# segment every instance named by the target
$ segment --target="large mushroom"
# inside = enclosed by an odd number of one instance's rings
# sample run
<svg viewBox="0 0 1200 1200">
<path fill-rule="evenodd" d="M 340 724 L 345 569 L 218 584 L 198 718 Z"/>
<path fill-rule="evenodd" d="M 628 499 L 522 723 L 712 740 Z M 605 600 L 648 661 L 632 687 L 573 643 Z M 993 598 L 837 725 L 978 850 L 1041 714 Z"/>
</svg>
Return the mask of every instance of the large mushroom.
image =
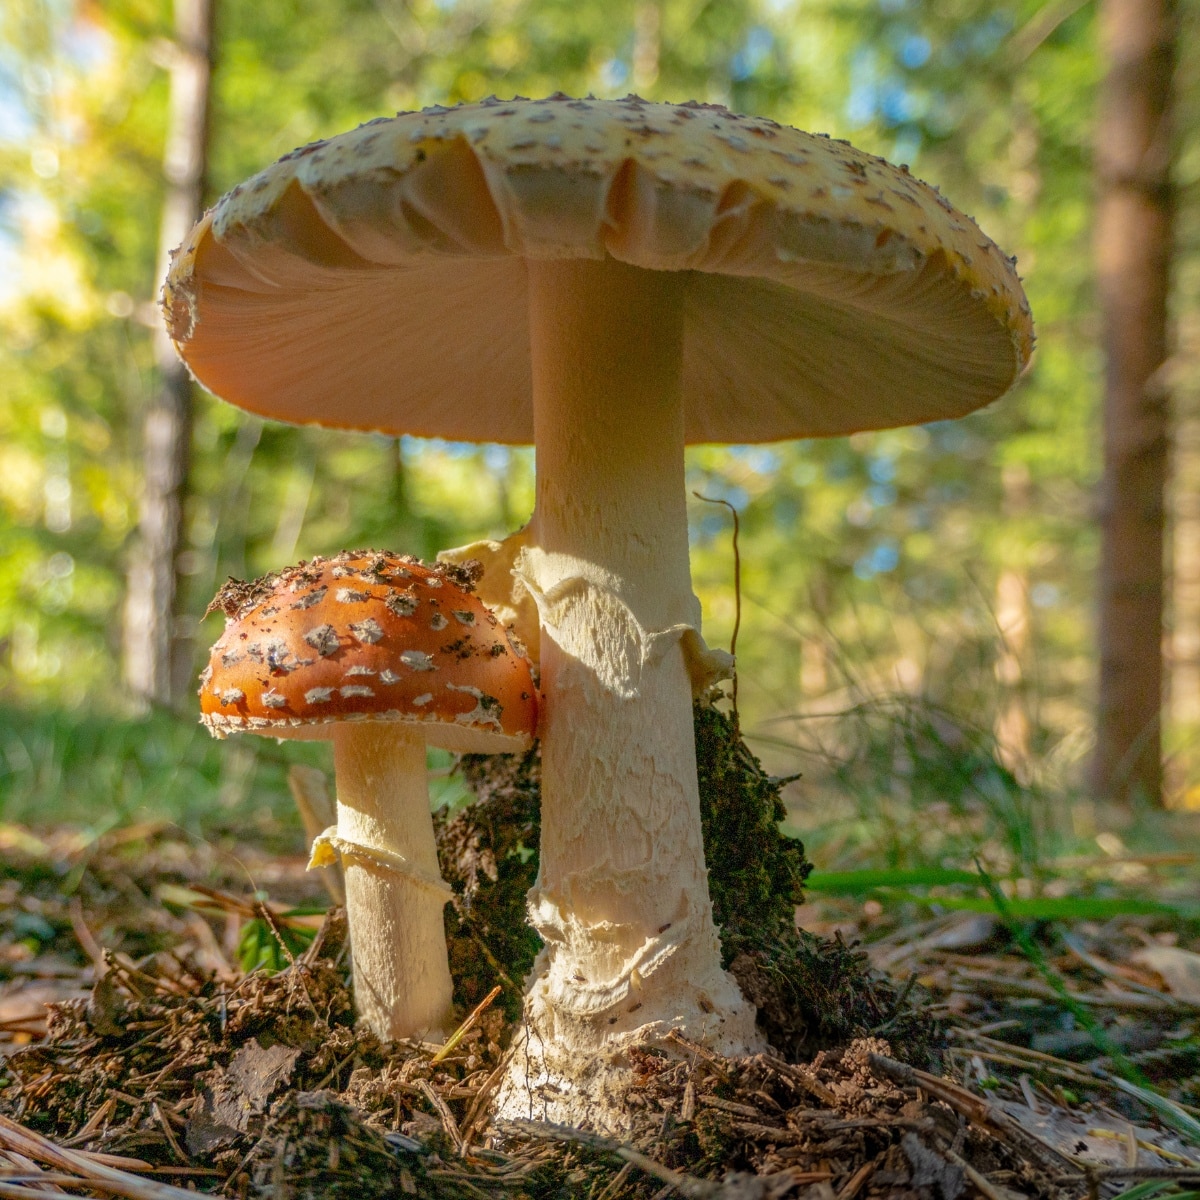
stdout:
<svg viewBox="0 0 1200 1200">
<path fill-rule="evenodd" d="M 838 434 L 960 416 L 1002 395 L 1030 358 L 1032 319 L 1013 266 L 970 219 L 909 173 L 846 144 L 706 105 L 552 98 L 405 113 L 293 152 L 223 198 L 175 256 L 165 293 L 166 320 L 179 351 L 204 386 L 240 406 L 278 419 L 478 441 L 536 444 L 536 510 L 527 528 L 506 542 L 471 549 L 489 562 L 479 593 L 512 616 L 541 663 L 543 771 L 541 868 L 529 912 L 547 945 L 527 999 L 528 1052 L 518 1056 L 502 1108 L 543 1113 L 553 1119 L 618 1124 L 621 1048 L 637 1037 L 674 1027 L 735 1053 L 755 1045 L 753 1014 L 719 964 L 701 842 L 691 717 L 692 690 L 720 668 L 699 638 L 699 609 L 689 579 L 683 452 L 686 442 L 750 442 Z"/>
<path fill-rule="evenodd" d="M 338 823 L 315 840 L 313 865 L 342 861 L 357 1008 L 381 1040 L 415 1036 L 438 1037 L 451 1017 L 451 983 L 441 910 L 452 892 L 440 876 L 426 780 L 426 745 L 477 753 L 511 752 L 529 747 L 535 723 L 536 704 L 529 664 L 488 609 L 471 592 L 472 573 L 462 568 L 435 566 L 385 552 L 363 551 L 316 558 L 250 583 L 231 580 L 212 602 L 228 621 L 200 678 L 201 720 L 216 737 L 245 731 L 278 738 L 331 739 L 334 747 Z"/>
</svg>

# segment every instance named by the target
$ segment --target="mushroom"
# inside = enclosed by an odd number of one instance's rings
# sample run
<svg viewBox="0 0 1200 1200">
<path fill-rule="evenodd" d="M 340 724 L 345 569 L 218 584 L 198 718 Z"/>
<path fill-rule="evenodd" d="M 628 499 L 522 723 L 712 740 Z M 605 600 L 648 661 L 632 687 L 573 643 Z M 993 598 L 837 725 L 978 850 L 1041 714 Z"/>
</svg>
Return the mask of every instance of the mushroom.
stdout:
<svg viewBox="0 0 1200 1200">
<path fill-rule="evenodd" d="M 201 720 L 219 739 L 239 731 L 286 738 L 333 740 L 338 822 L 314 841 L 312 866 L 342 861 L 353 959 L 354 992 L 360 1014 L 382 1040 L 443 1032 L 451 1015 L 451 989 L 442 908 L 452 893 L 440 876 L 426 781 L 426 744 L 461 752 L 506 753 L 528 747 L 535 725 L 535 692 L 529 665 L 493 614 L 470 592 L 472 572 L 382 552 L 364 551 L 315 558 L 248 584 L 231 579 L 209 607 L 223 611 L 228 621 L 201 676 Z"/>
<path fill-rule="evenodd" d="M 480 441 L 536 444 L 536 513 L 519 536 L 479 548 L 491 562 L 480 593 L 510 611 L 540 661 L 543 805 L 540 877 L 530 896 L 530 917 L 547 944 L 526 999 L 527 1039 L 499 1108 L 527 1111 L 531 1087 L 547 1119 L 619 1125 L 621 1050 L 633 1040 L 674 1027 L 729 1053 L 756 1046 L 753 1011 L 721 968 L 703 861 L 691 717 L 692 694 L 723 666 L 703 645 L 689 571 L 683 457 L 686 442 L 751 442 L 839 434 L 961 416 L 1004 393 L 1032 353 L 1032 319 L 1013 265 L 970 219 L 908 173 L 847 144 L 709 106 L 555 97 L 405 113 L 293 152 L 219 201 L 175 256 L 164 293 L 165 318 L 180 353 L 206 388 L 242 407 L 277 419 Z"/>
</svg>

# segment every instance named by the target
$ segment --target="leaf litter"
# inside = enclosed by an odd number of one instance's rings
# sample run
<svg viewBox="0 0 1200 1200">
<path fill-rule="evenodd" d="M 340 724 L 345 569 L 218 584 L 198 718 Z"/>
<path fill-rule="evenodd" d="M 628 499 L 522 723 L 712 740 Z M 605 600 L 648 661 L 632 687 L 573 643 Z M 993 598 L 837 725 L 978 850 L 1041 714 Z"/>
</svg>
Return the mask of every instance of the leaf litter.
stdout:
<svg viewBox="0 0 1200 1200">
<path fill-rule="evenodd" d="M 1142 1195 L 1184 1195 L 1200 1186 L 1200 1148 L 1121 1078 L 997 923 L 959 912 L 930 921 L 898 920 L 890 932 L 846 919 L 846 901 L 820 900 L 834 936 L 799 935 L 769 902 L 757 929 L 739 917 L 739 887 L 762 908 L 768 892 L 782 891 L 790 913 L 808 864 L 770 843 L 755 860 L 714 861 L 714 902 L 727 908 L 726 962 L 761 1006 L 775 1053 L 730 1061 L 678 1035 L 635 1049 L 630 1130 L 618 1141 L 537 1121 L 493 1123 L 488 1110 L 520 1009 L 519 983 L 538 946 L 523 923 L 523 896 L 537 865 L 537 758 L 533 758 L 464 762 L 477 802 L 439 821 L 443 871 L 458 893 L 446 920 L 460 1006 L 474 1018 L 450 1052 L 415 1041 L 384 1046 L 353 1020 L 344 919 L 334 909 L 301 952 L 280 937 L 281 971 L 235 969 L 236 934 L 263 901 L 233 895 L 240 874 L 160 828 L 80 848 L 11 837 L 0 861 L 0 1000 L 26 1004 L 0 1021 L 0 1196 L 100 1195 L 158 1199 L 199 1192 L 238 1197 L 387 1197 L 645 1200 L 673 1195 L 731 1200 L 901 1198 L 936 1200 L 1111 1196 L 1136 1183 Z M 1141 950 L 1158 944 L 1163 917 L 1145 916 L 1081 925 L 1056 940 L 1044 930 L 1048 965 L 1158 1090 L 1150 1094 L 1186 1118 L 1196 1111 L 1200 1011 L 1186 995 L 1174 995 Z M 778 800 L 735 732 L 718 725 L 706 759 L 708 822 L 746 819 L 726 811 L 739 787 Z M 276 865 L 273 891 L 301 901 L 312 882 Z M 268 931 L 291 926 L 287 903 L 266 908 Z M 63 998 L 31 1008 L 29 982 Z M 191 893 L 207 900 L 189 909 L 161 900 Z M 871 935 L 872 971 L 854 934 Z"/>
</svg>

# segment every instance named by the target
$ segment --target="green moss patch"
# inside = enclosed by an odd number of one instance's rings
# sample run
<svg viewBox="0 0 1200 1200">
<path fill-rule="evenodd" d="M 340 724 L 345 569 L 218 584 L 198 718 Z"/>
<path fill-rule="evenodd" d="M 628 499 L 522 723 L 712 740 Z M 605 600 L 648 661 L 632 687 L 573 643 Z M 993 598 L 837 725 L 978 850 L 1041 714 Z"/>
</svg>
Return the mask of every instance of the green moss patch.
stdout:
<svg viewBox="0 0 1200 1200">
<path fill-rule="evenodd" d="M 795 1061 L 861 1036 L 883 1032 L 907 1061 L 924 1062 L 935 1037 L 935 1027 L 886 978 L 870 970 L 865 954 L 839 939 L 824 939 L 798 931 L 793 917 L 811 867 L 801 843 L 780 831 L 785 814 L 780 781 L 769 776 L 743 740 L 734 720 L 709 702 L 697 702 L 694 715 L 701 812 L 713 910 L 721 938 L 723 963 L 758 1009 L 758 1022 L 774 1048 Z M 468 1010 L 500 983 L 505 1013 L 514 1020 L 520 1015 L 522 986 L 541 943 L 526 921 L 524 896 L 536 879 L 540 800 L 540 762 L 536 749 L 524 756 L 463 756 L 460 768 L 477 801 L 438 823 L 441 870 L 456 892 L 456 902 L 447 908 L 447 932 L 457 1001 Z"/>
</svg>

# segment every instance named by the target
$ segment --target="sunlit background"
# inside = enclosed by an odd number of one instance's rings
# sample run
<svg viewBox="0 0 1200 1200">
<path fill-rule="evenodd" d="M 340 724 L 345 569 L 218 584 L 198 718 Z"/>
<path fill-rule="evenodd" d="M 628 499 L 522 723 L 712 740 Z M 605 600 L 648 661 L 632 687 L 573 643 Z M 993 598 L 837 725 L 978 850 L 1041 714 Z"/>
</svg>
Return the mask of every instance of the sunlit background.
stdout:
<svg viewBox="0 0 1200 1200">
<path fill-rule="evenodd" d="M 982 840 L 1010 867 L 1105 833 L 1082 781 L 1093 730 L 1101 352 L 1091 270 L 1092 146 L 1101 60 L 1093 4 L 1070 0 L 217 0 L 209 200 L 294 146 L 400 109 L 554 91 L 704 100 L 848 139 L 933 181 L 1019 262 L 1039 328 L 1035 364 L 1007 398 L 966 420 L 826 441 L 691 450 L 688 487 L 734 504 L 741 516 L 740 712 L 743 729 L 772 771 L 804 774 L 787 795 L 819 862 L 959 860 Z M 190 686 L 177 710 L 145 712 L 121 682 L 121 600 L 139 513 L 141 416 L 155 387 L 156 260 L 172 30 L 170 5 L 159 0 L 8 0 L 0 13 L 0 820 L 101 825 L 161 815 L 191 825 L 235 825 L 268 836 L 290 829 L 283 766 L 323 751 L 250 739 L 214 745 L 196 727 Z M 219 627 L 200 616 L 217 585 L 317 554 L 365 544 L 420 554 L 518 528 L 532 510 L 531 451 L 317 431 L 265 423 L 203 395 L 197 399 L 182 548 L 179 635 L 195 665 Z M 1176 419 L 1173 536 L 1200 539 L 1200 419 L 1195 194 L 1200 148 L 1193 129 L 1200 56 L 1180 56 L 1175 351 L 1170 367 Z M 1200 782 L 1200 603 L 1195 580 L 1179 579 L 1171 595 L 1168 797 L 1176 805 L 1195 803 Z M 728 646 L 736 611 L 729 511 L 689 502 L 694 575 L 710 643 Z M 1179 35 L 1194 40 L 1195 9 Z"/>
</svg>

